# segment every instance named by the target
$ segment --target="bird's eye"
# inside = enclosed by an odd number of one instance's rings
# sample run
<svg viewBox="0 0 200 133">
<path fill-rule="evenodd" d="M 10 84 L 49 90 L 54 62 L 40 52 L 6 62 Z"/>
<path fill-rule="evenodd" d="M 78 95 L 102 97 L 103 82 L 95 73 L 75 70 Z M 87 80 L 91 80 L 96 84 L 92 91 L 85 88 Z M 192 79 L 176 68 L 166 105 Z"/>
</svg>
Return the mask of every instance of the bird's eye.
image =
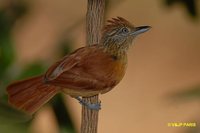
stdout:
<svg viewBox="0 0 200 133">
<path fill-rule="evenodd" d="M 122 31 L 122 33 L 128 33 L 130 31 L 126 28 L 123 28 Z"/>
</svg>

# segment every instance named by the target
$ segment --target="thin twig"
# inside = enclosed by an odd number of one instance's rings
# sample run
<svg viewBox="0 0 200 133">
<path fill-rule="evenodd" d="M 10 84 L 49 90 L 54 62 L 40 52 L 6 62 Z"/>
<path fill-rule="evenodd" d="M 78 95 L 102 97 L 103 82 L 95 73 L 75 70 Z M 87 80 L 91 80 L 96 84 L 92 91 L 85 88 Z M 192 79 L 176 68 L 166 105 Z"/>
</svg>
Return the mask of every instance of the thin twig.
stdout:
<svg viewBox="0 0 200 133">
<path fill-rule="evenodd" d="M 101 34 L 101 30 L 103 25 L 104 19 L 105 1 L 106 0 L 88 0 L 87 12 L 86 17 L 86 37 L 87 45 L 98 44 L 100 41 Z M 98 121 L 98 112 L 100 111 L 95 110 L 91 110 L 84 106 L 82 106 L 82 114 L 81 129 L 81 133 L 97 133 Z M 84 97 L 83 100 L 89 103 L 95 103 L 99 102 L 99 97 L 97 94 L 96 96 L 90 97 Z"/>
</svg>

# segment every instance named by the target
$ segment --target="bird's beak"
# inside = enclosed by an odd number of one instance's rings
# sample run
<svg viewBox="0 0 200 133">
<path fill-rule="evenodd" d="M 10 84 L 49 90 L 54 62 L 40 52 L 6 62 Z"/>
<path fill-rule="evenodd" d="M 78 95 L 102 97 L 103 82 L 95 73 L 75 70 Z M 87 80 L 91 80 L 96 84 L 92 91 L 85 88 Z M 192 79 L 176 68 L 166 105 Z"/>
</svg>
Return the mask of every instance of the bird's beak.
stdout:
<svg viewBox="0 0 200 133">
<path fill-rule="evenodd" d="M 134 36 L 135 36 L 145 32 L 149 30 L 151 27 L 152 26 L 139 26 L 141 27 L 136 27 L 132 33 L 130 34 Z"/>
</svg>

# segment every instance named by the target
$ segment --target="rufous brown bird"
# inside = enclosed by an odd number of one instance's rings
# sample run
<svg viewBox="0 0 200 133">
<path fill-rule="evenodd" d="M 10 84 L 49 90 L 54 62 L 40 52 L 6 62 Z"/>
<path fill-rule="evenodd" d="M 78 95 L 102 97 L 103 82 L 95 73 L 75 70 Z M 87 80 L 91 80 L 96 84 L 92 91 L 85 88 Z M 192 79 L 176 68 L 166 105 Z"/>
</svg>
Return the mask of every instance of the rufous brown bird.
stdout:
<svg viewBox="0 0 200 133">
<path fill-rule="evenodd" d="M 89 103 L 85 103 L 80 97 L 87 97 L 99 94 L 103 94 L 109 91 L 117 85 L 122 79 L 125 73 L 127 65 L 127 52 L 135 37 L 140 34 L 149 30 L 151 26 L 144 26 L 136 27 L 122 17 L 118 17 L 111 20 L 108 20 L 108 24 L 103 28 L 101 40 L 99 44 L 97 44 L 80 48 L 71 53 L 72 54 L 67 55 L 50 67 L 44 75 L 34 77 L 24 80 L 13 83 L 7 87 L 8 97 L 9 95 L 9 101 L 13 106 L 30 114 L 32 114 L 37 111 L 40 107 L 50 100 L 56 93 L 62 92 L 78 99 L 81 103 L 89 108 L 94 109 L 99 109 L 100 107 L 99 103 L 94 105 Z"/>
</svg>

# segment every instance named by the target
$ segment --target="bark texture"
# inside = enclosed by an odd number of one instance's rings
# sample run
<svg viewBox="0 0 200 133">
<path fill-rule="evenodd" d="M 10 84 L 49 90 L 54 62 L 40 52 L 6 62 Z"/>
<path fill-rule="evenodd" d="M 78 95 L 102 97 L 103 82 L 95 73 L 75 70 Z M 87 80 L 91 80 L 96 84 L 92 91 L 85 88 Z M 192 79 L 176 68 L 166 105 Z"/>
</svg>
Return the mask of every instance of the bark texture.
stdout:
<svg viewBox="0 0 200 133">
<path fill-rule="evenodd" d="M 105 4 L 105 0 L 88 0 L 87 10 L 86 19 L 86 44 L 89 45 L 98 44 L 100 41 L 101 35 L 101 31 L 103 26 L 104 18 Z M 81 133 L 97 133 L 98 121 L 98 112 L 100 111 L 92 110 L 91 110 L 84 106 L 82 106 L 82 112 L 81 129 Z M 98 103 L 99 101 L 99 97 L 97 94 L 96 96 L 88 97 L 84 97 L 83 100 L 90 103 Z"/>
</svg>

